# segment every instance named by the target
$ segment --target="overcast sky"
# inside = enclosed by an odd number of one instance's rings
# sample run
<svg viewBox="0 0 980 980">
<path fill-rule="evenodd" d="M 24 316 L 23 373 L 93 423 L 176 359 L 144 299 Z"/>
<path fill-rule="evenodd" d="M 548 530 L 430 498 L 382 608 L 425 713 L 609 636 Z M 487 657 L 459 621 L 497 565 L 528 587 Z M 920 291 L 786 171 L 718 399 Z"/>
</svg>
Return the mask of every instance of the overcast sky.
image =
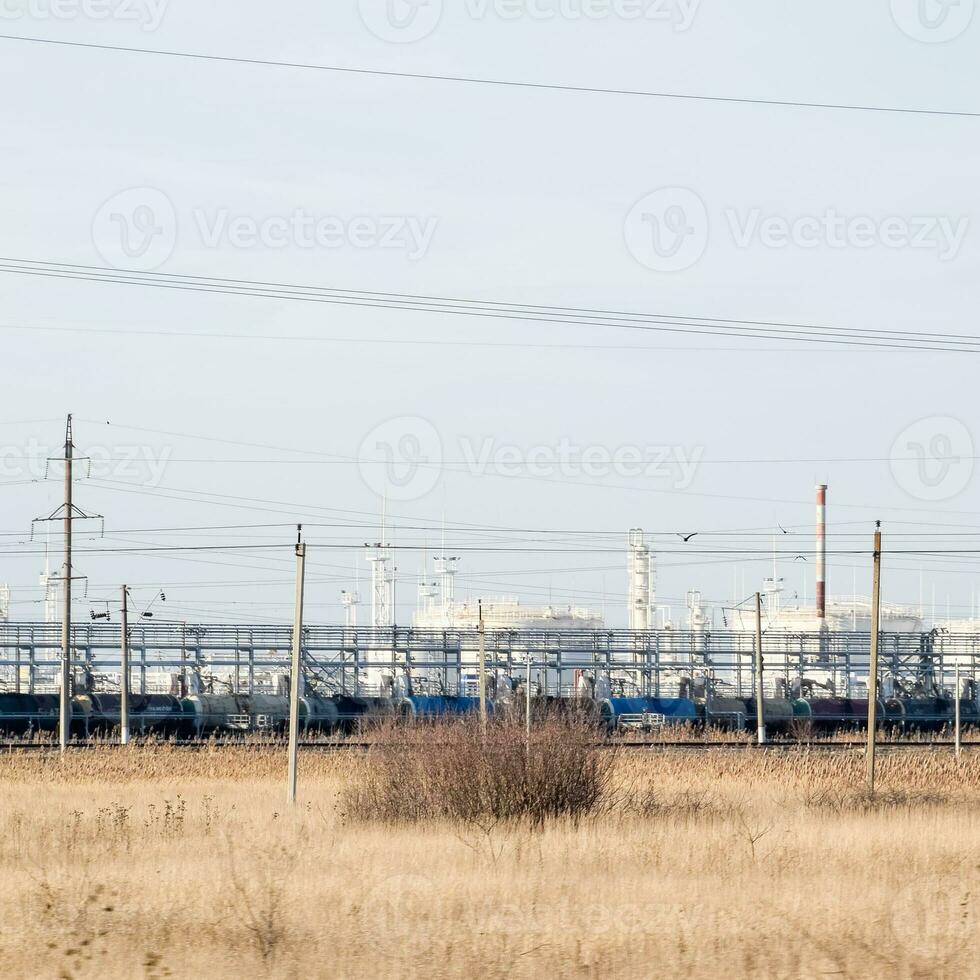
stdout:
<svg viewBox="0 0 980 980">
<path fill-rule="evenodd" d="M 76 485 L 77 503 L 105 516 L 106 536 L 83 547 L 290 542 L 290 529 L 120 534 L 124 530 L 293 522 L 349 525 L 306 529 L 311 545 L 310 616 L 337 621 L 340 595 L 359 565 L 367 620 L 366 562 L 354 546 L 368 540 L 387 483 L 396 544 L 438 547 L 443 518 L 450 552 L 463 556 L 458 592 L 603 606 L 612 625 L 624 624 L 624 533 L 633 525 L 656 533 L 658 592 L 677 618 L 689 587 L 720 603 L 756 590 L 770 563 L 682 550 L 768 547 L 768 537 L 708 537 L 708 530 L 799 529 L 780 549 L 811 550 L 814 484 L 830 484 L 830 530 L 863 535 L 831 540 L 831 550 L 866 547 L 877 517 L 887 534 L 980 528 L 975 456 L 977 356 L 765 341 L 335 305 L 1 274 L 3 364 L 0 580 L 14 587 L 13 618 L 36 618 L 41 557 L 27 540 L 31 519 L 57 507 L 62 487 L 33 464 L 63 440 L 63 415 L 75 413 L 77 448 L 96 457 L 91 479 Z M 0 40 L 4 108 L 0 142 L 0 251 L 4 257 L 175 274 L 514 303 L 869 329 L 974 334 L 980 282 L 980 119 L 961 116 L 682 100 L 420 80 L 174 58 Z M 420 7 L 352 0 L 329 4 L 222 2 L 0 0 L 2 34 L 296 63 L 718 97 L 978 113 L 980 22 L 969 0 L 954 8 L 903 0 L 820 4 L 543 0 L 530 4 L 469 0 Z M 129 580 L 148 598 L 163 585 L 173 618 L 288 619 L 293 557 L 282 552 L 79 555 L 77 573 L 90 575 L 90 605 Z M 905 557 L 886 563 L 885 598 L 917 605 L 921 566 L 926 597 L 968 615 L 980 565 L 968 557 Z M 831 555 L 830 594 L 869 591 L 867 556 Z M 463 550 L 540 546 L 541 535 L 459 533 L 458 525 L 611 533 L 548 538 L 557 553 Z M 400 552 L 399 621 L 409 619 L 421 553 Z M 781 562 L 789 593 L 813 594 L 812 559 Z M 935 547 L 969 547 L 970 538 L 944 538 Z M 686 547 L 673 532 L 702 531 Z"/>
</svg>

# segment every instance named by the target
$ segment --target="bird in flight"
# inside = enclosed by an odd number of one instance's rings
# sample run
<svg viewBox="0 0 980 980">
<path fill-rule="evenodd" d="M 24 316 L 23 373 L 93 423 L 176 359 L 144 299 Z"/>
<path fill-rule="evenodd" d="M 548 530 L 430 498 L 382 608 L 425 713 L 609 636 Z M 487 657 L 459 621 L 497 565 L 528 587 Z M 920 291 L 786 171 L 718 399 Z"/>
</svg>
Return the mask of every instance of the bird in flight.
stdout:
<svg viewBox="0 0 980 980">
<path fill-rule="evenodd" d="M 698 534 L 698 532 L 693 532 L 686 535 L 682 534 L 677 535 L 683 540 L 684 544 L 685 543 L 689 542 L 692 538 Z"/>
</svg>

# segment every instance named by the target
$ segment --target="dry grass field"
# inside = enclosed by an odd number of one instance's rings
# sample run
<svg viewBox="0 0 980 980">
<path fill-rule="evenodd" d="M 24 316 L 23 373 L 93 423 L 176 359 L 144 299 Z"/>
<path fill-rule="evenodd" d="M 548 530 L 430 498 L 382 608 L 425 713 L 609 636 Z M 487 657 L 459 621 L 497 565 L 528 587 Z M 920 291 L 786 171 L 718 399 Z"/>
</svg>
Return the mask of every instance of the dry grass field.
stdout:
<svg viewBox="0 0 980 980">
<path fill-rule="evenodd" d="M 879 794 L 873 803 L 862 796 L 863 757 L 844 751 L 655 750 L 614 757 L 608 802 L 585 817 L 549 819 L 537 830 L 525 821 L 462 820 L 378 821 L 352 815 L 350 788 L 363 785 L 371 757 L 311 752 L 301 758 L 301 804 L 291 811 L 284 801 L 284 751 L 266 747 L 179 749 L 167 745 L 68 753 L 0 756 L 0 971 L 4 977 L 523 977 L 976 977 L 980 960 L 977 899 L 980 884 L 980 752 L 967 753 L 958 765 L 947 750 L 904 750 L 881 754 Z"/>
</svg>

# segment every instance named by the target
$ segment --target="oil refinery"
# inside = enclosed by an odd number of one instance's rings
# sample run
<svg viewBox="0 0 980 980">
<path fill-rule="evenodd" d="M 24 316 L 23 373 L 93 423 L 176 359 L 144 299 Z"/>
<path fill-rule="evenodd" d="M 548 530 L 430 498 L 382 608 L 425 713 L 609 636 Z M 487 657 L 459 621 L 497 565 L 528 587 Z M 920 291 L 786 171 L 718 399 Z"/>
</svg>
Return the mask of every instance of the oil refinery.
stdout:
<svg viewBox="0 0 980 980">
<path fill-rule="evenodd" d="M 358 589 L 343 591 L 344 625 L 304 625 L 301 645 L 300 722 L 307 730 L 352 731 L 365 719 L 388 715 L 427 716 L 472 711 L 477 703 L 482 659 L 486 696 L 494 711 L 531 703 L 584 707 L 607 729 L 696 724 L 744 729 L 756 715 L 760 651 L 765 722 L 771 732 L 858 727 L 868 718 L 870 607 L 865 598 L 828 599 L 826 564 L 826 486 L 817 487 L 816 585 L 814 606 L 783 604 L 776 568 L 760 587 L 757 611 L 743 604 L 707 609 L 697 589 L 690 590 L 684 618 L 676 622 L 656 599 L 655 551 L 641 528 L 630 529 L 625 537 L 627 629 L 609 629 L 596 611 L 569 605 L 524 605 L 516 596 L 456 597 L 459 557 L 439 554 L 417 585 L 417 608 L 411 627 L 394 623 L 396 575 L 389 543 L 364 545 L 371 574 L 370 624 L 358 625 Z M 287 716 L 292 629 L 288 626 L 151 623 L 144 618 L 127 628 L 133 730 L 154 730 L 191 737 L 209 733 L 283 729 Z M 885 605 L 880 608 L 879 720 L 903 731 L 940 729 L 950 723 L 958 700 L 965 724 L 980 718 L 977 671 L 980 636 L 973 621 L 925 628 L 917 610 Z M 62 634 L 52 595 L 52 578 L 47 568 L 42 578 L 46 622 L 0 622 L 0 726 L 10 734 L 41 732 L 58 724 Z M 79 736 L 108 731 L 119 725 L 122 676 L 120 631 L 94 612 L 91 622 L 72 625 L 71 699 L 72 731 Z M 7 613 L 6 592 L 0 592 L 0 611 Z"/>
</svg>

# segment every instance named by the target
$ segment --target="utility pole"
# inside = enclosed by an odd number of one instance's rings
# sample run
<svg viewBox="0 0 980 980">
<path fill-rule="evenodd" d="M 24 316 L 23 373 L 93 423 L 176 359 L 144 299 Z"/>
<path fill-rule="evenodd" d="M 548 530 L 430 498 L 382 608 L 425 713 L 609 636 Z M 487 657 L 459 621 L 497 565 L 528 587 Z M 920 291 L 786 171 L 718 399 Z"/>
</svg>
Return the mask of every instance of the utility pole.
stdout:
<svg viewBox="0 0 980 980">
<path fill-rule="evenodd" d="M 531 720 L 532 716 L 531 711 L 532 706 L 531 689 L 531 657 L 528 650 L 526 662 L 526 682 L 525 686 L 526 718 L 526 737 L 528 746 L 530 745 L 531 725 Z"/>
<path fill-rule="evenodd" d="M 873 580 L 870 631 L 870 653 L 868 683 L 868 725 L 866 759 L 866 771 L 869 796 L 874 796 L 875 770 L 876 728 L 878 682 L 878 662 L 880 606 L 881 523 L 877 521 L 875 530 L 873 548 Z"/>
<path fill-rule="evenodd" d="M 121 669 L 120 688 L 121 692 L 120 711 L 120 744 L 127 745 L 130 739 L 129 712 L 130 688 L 130 668 L 128 622 L 128 587 L 124 584 L 121 590 Z"/>
<path fill-rule="evenodd" d="M 298 541 L 294 552 L 297 557 L 295 607 L 293 632 L 290 683 L 288 786 L 287 794 L 289 803 L 296 804 L 297 776 L 299 719 L 300 680 L 302 664 L 301 660 L 306 547 L 301 538 L 302 525 L 298 525 Z"/>
<path fill-rule="evenodd" d="M 73 459 L 72 424 L 71 415 L 67 415 L 66 438 L 64 450 L 65 473 L 64 478 L 64 539 L 62 645 L 61 681 L 59 711 L 60 717 L 60 748 L 63 753 L 67 748 L 70 736 L 71 710 L 71 602 L 72 580 Z"/>
<path fill-rule="evenodd" d="M 756 609 L 755 652 L 756 695 L 757 743 L 763 746 L 766 742 L 766 734 L 764 716 L 764 705 L 763 694 L 764 688 L 763 675 L 761 595 L 758 591 L 755 595 Z"/>
<path fill-rule="evenodd" d="M 479 645 L 479 666 L 478 670 L 479 682 L 479 710 L 481 731 L 485 736 L 487 729 L 486 668 L 485 643 L 485 627 L 482 608 L 482 600 L 478 600 L 478 623 Z"/>
<path fill-rule="evenodd" d="M 960 683 L 960 665 L 958 661 L 955 668 L 954 722 L 955 726 L 954 744 L 955 746 L 954 753 L 956 758 L 959 759 L 961 752 L 961 726 Z"/>
<path fill-rule="evenodd" d="M 100 515 L 86 514 L 73 504 L 73 465 L 76 460 L 72 435 L 72 417 L 69 413 L 67 417 L 64 456 L 54 458 L 65 464 L 64 483 L 64 503 L 46 518 L 36 518 L 32 523 L 32 540 L 34 523 L 45 522 L 62 522 L 64 539 L 63 581 L 63 601 L 59 709 L 59 737 L 61 752 L 65 751 L 69 743 L 71 719 L 71 608 L 73 569 L 72 544 L 72 524 L 73 520 L 100 519 Z"/>
</svg>

